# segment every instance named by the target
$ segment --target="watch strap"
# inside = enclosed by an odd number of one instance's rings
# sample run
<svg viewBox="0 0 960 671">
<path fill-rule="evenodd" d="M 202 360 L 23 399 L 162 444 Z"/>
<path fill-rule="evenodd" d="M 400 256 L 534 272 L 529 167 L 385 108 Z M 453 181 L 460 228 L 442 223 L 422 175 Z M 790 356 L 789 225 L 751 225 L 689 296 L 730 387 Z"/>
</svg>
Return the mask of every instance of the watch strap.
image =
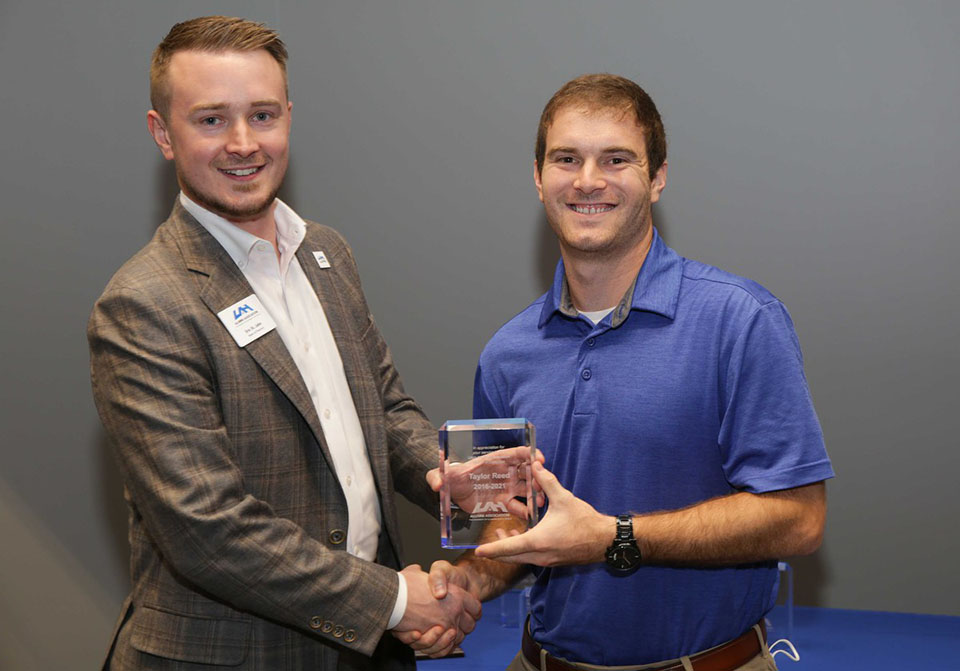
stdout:
<svg viewBox="0 0 960 671">
<path fill-rule="evenodd" d="M 615 541 L 628 541 L 635 540 L 633 533 L 633 521 L 631 515 L 623 514 L 617 516 L 617 529 Z"/>
</svg>

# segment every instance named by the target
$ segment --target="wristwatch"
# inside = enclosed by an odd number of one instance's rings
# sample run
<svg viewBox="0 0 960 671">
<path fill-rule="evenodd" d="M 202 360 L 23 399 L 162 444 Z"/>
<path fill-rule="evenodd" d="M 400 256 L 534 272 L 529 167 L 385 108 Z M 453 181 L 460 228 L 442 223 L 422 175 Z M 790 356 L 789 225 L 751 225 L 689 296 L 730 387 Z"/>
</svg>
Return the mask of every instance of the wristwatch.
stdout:
<svg viewBox="0 0 960 671">
<path fill-rule="evenodd" d="M 617 533 L 612 543 L 607 549 L 605 555 L 606 564 L 616 573 L 625 574 L 631 572 L 641 564 L 642 558 L 641 552 L 633 535 L 633 521 L 631 515 L 624 514 L 617 517 Z"/>
</svg>

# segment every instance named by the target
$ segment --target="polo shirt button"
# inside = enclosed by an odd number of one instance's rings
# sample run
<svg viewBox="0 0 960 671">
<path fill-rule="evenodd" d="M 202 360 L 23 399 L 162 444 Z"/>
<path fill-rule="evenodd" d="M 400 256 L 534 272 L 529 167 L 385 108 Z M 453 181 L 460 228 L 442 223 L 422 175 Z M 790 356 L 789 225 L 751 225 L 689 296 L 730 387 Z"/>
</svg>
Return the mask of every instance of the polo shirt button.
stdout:
<svg viewBox="0 0 960 671">
<path fill-rule="evenodd" d="M 357 636 L 356 632 L 352 629 L 348 629 L 345 633 L 343 639 L 346 642 L 350 643 L 356 640 Z"/>
<path fill-rule="evenodd" d="M 313 616 L 310 620 L 309 626 L 313 629 L 320 629 L 324 622 L 322 618 L 318 616 Z"/>
<path fill-rule="evenodd" d="M 336 625 L 333 630 L 333 636 L 337 638 L 342 638 L 346 629 L 341 625 Z"/>
<path fill-rule="evenodd" d="M 584 369 L 581 374 L 582 379 L 587 380 L 589 380 L 592 376 L 591 370 L 589 369 Z"/>
<path fill-rule="evenodd" d="M 595 338 L 592 337 L 588 339 L 587 342 L 588 347 L 594 347 L 595 345 Z"/>
<path fill-rule="evenodd" d="M 344 542 L 346 535 L 344 531 L 339 529 L 335 529 L 330 531 L 328 536 L 329 540 L 332 544 L 340 544 Z"/>
</svg>

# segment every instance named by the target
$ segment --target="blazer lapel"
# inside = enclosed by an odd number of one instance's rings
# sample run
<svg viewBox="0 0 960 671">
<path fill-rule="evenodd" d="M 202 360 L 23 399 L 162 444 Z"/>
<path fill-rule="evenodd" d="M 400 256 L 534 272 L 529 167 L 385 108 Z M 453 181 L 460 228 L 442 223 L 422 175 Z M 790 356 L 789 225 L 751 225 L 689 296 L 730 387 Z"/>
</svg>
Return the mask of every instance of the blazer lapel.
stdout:
<svg viewBox="0 0 960 671">
<path fill-rule="evenodd" d="M 306 237 L 297 252 L 297 257 L 320 301 L 338 348 L 365 440 L 368 457 L 380 496 L 380 501 L 391 500 L 386 490 L 390 487 L 389 464 L 383 418 L 383 406 L 377 387 L 377 371 L 372 370 L 360 340 L 362 334 L 343 299 L 361 288 L 349 285 L 338 264 L 352 263 L 348 258 L 332 255 L 331 249 L 326 249 L 317 236 L 311 234 L 317 227 L 308 225 Z M 331 268 L 321 268 L 313 255 L 315 251 L 323 251 L 327 257 Z"/>
<path fill-rule="evenodd" d="M 215 315 L 254 293 L 243 274 L 220 244 L 181 206 L 178 199 L 168 223 L 172 224 L 171 232 L 189 269 L 206 277 L 200 284 L 199 297 Z M 275 329 L 243 347 L 246 351 L 300 412 L 311 429 L 331 470 L 334 470 L 332 458 L 325 440 L 318 415 L 305 384 L 279 333 Z"/>
</svg>

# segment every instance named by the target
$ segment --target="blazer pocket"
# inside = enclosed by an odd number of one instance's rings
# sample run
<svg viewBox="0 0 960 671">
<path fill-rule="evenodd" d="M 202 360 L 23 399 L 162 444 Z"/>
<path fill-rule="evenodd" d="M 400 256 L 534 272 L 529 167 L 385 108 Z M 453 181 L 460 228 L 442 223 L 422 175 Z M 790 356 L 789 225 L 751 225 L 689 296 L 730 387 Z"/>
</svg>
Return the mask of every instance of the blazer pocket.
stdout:
<svg viewBox="0 0 960 671">
<path fill-rule="evenodd" d="M 245 660 L 249 648 L 250 621 L 226 619 L 217 619 L 179 614 L 143 605 L 134 611 L 131 620 L 131 645 L 139 651 L 161 657 L 179 661 L 226 666 L 238 666 Z"/>
</svg>

